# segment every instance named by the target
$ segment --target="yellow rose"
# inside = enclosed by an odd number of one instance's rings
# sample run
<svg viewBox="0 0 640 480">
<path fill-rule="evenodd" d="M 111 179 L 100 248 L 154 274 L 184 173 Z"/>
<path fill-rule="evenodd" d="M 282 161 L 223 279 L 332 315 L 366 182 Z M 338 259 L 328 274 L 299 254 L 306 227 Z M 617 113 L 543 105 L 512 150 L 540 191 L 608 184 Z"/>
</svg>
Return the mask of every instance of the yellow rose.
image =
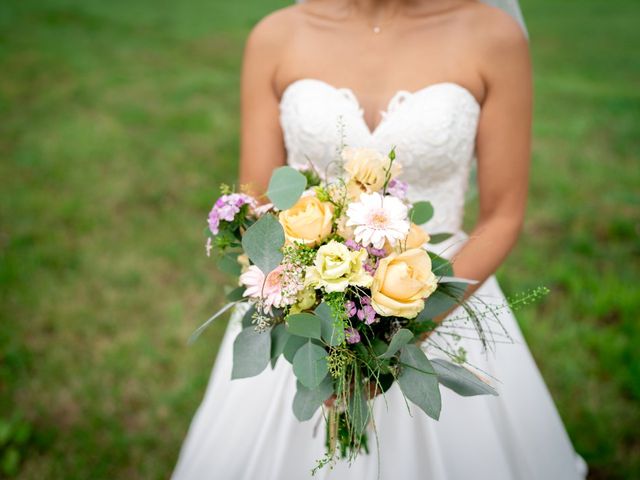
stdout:
<svg viewBox="0 0 640 480">
<path fill-rule="evenodd" d="M 367 148 L 357 148 L 347 147 L 343 149 L 341 156 L 345 162 L 344 168 L 349 175 L 347 186 L 349 198 L 356 199 L 363 193 L 379 192 L 384 185 L 386 175 L 386 171 L 389 167 L 390 159 L 384 156 L 379 152 L 375 150 Z M 401 172 L 398 164 L 394 162 L 392 165 L 391 178 L 395 177 Z"/>
<path fill-rule="evenodd" d="M 307 267 L 305 281 L 306 285 L 311 285 L 317 288 L 324 287 L 327 292 L 343 292 L 350 285 L 365 287 L 371 286 L 373 279 L 365 270 L 363 265 L 367 258 L 367 251 L 363 249 L 352 251 L 342 243 L 333 240 L 319 248 L 313 266 Z"/>
<path fill-rule="evenodd" d="M 296 242 L 300 242 L 308 246 L 314 246 L 329 236 L 332 230 L 333 207 L 330 203 L 321 201 L 314 196 L 310 195 L 301 198 L 293 207 L 279 213 L 279 220 L 284 230 L 286 240 L 290 243 Z"/>
<path fill-rule="evenodd" d="M 431 295 L 437 286 L 437 280 L 431 269 L 431 261 L 426 251 L 419 248 L 414 248 L 401 253 L 392 253 L 387 257 L 380 260 L 371 289 L 372 295 L 372 306 L 377 313 L 383 316 L 396 316 L 409 319 L 414 318 L 424 309 L 424 299 Z"/>
<path fill-rule="evenodd" d="M 411 223 L 409 232 L 404 240 L 397 242 L 393 248 L 388 242 L 385 242 L 384 249 L 388 254 L 394 252 L 400 252 L 411 249 L 419 248 L 429 241 L 430 237 L 422 228 L 415 224 Z"/>
</svg>

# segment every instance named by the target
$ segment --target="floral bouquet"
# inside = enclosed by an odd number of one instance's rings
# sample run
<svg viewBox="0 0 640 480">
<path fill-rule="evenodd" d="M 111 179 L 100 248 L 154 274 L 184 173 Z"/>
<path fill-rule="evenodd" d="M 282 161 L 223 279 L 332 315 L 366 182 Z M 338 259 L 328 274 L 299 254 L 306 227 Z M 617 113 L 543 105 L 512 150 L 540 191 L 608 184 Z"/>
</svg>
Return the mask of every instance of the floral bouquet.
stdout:
<svg viewBox="0 0 640 480">
<path fill-rule="evenodd" d="M 420 227 L 434 215 L 430 202 L 411 203 L 406 199 L 407 185 L 398 179 L 401 168 L 393 149 L 387 156 L 373 150 L 346 147 L 340 152 L 335 174 L 321 176 L 313 167 L 304 172 L 285 166 L 274 170 L 266 195 L 271 203 L 260 205 L 254 197 L 225 188 L 208 216 L 207 253 L 215 252 L 222 269 L 238 276 L 240 287 L 231 292 L 228 304 L 195 332 L 195 336 L 214 319 L 240 301 L 250 304 L 233 347 L 233 378 L 254 377 L 283 356 L 291 365 L 298 382 L 292 410 L 299 421 L 308 421 L 321 406 L 327 425 L 327 456 L 319 462 L 319 467 L 339 457 L 353 459 L 361 449 L 367 451 L 367 425 L 373 422 L 369 399 L 386 391 L 396 382 L 405 397 L 434 419 L 438 419 L 441 409 L 440 384 L 462 395 L 497 394 L 493 388 L 465 367 L 464 350 L 443 350 L 442 358 L 428 358 L 418 344 L 438 326 L 438 320 L 455 307 L 461 306 L 483 340 L 483 322 L 464 295 L 470 280 L 454 278 L 450 262 L 423 247 L 446 239 L 444 234 L 431 236 Z"/>
</svg>

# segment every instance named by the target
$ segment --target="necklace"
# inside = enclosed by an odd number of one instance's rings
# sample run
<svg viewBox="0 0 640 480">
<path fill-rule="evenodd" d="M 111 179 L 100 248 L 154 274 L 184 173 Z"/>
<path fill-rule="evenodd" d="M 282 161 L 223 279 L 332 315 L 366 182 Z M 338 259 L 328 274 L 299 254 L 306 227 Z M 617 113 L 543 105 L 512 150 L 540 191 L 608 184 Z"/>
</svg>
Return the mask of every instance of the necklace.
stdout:
<svg viewBox="0 0 640 480">
<path fill-rule="evenodd" d="M 368 26 L 372 31 L 375 35 L 382 33 L 383 28 L 385 28 L 389 26 L 393 23 L 397 16 L 397 12 L 394 12 L 389 18 L 382 22 L 378 21 L 374 23 L 367 22 Z"/>
</svg>

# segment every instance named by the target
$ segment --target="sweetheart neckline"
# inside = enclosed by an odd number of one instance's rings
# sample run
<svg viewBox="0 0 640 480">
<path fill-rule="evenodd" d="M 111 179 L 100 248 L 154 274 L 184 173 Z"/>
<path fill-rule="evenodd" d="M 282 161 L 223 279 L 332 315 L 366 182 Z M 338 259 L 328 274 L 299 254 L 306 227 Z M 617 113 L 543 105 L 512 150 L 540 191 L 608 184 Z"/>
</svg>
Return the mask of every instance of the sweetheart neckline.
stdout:
<svg viewBox="0 0 640 480">
<path fill-rule="evenodd" d="M 370 136 L 375 136 L 377 132 L 384 123 L 388 116 L 394 103 L 398 99 L 400 94 L 406 94 L 412 97 L 439 87 L 446 86 L 452 86 L 458 89 L 467 95 L 480 110 L 481 103 L 470 90 L 457 82 L 445 81 L 432 83 L 413 91 L 403 90 L 397 90 L 390 98 L 385 109 L 380 111 L 382 118 L 372 130 L 364 118 L 364 109 L 361 104 L 357 95 L 349 87 L 338 87 L 326 81 L 311 77 L 305 77 L 291 81 L 286 85 L 281 94 L 279 104 L 281 105 L 290 89 L 299 84 L 306 82 L 318 83 L 330 88 L 337 93 L 344 92 L 348 93 L 352 102 L 359 110 L 361 114 L 363 124 Z"/>
</svg>

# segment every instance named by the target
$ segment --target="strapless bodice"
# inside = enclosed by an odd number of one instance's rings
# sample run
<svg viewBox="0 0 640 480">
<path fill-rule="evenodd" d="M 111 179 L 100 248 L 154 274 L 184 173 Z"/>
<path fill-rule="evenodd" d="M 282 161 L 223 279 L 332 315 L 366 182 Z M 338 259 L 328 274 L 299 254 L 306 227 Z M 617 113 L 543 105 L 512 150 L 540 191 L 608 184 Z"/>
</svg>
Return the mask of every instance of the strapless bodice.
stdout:
<svg viewBox="0 0 640 480">
<path fill-rule="evenodd" d="M 378 126 L 371 132 L 365 121 L 361 106 L 351 90 L 337 87 L 316 79 L 303 79 L 292 82 L 284 91 L 280 103 L 280 117 L 289 165 L 296 167 L 308 167 L 310 161 L 322 172 L 336 157 L 341 145 L 376 148 L 385 154 L 395 146 L 398 160 L 404 168 L 400 178 L 409 184 L 408 196 L 411 201 L 428 200 L 435 206 L 435 216 L 425 227 L 430 233 L 455 232 L 461 228 L 470 168 L 474 157 L 476 133 L 481 106 L 471 92 L 456 83 L 437 83 L 414 92 L 400 91 L 393 96 Z"/>
</svg>

